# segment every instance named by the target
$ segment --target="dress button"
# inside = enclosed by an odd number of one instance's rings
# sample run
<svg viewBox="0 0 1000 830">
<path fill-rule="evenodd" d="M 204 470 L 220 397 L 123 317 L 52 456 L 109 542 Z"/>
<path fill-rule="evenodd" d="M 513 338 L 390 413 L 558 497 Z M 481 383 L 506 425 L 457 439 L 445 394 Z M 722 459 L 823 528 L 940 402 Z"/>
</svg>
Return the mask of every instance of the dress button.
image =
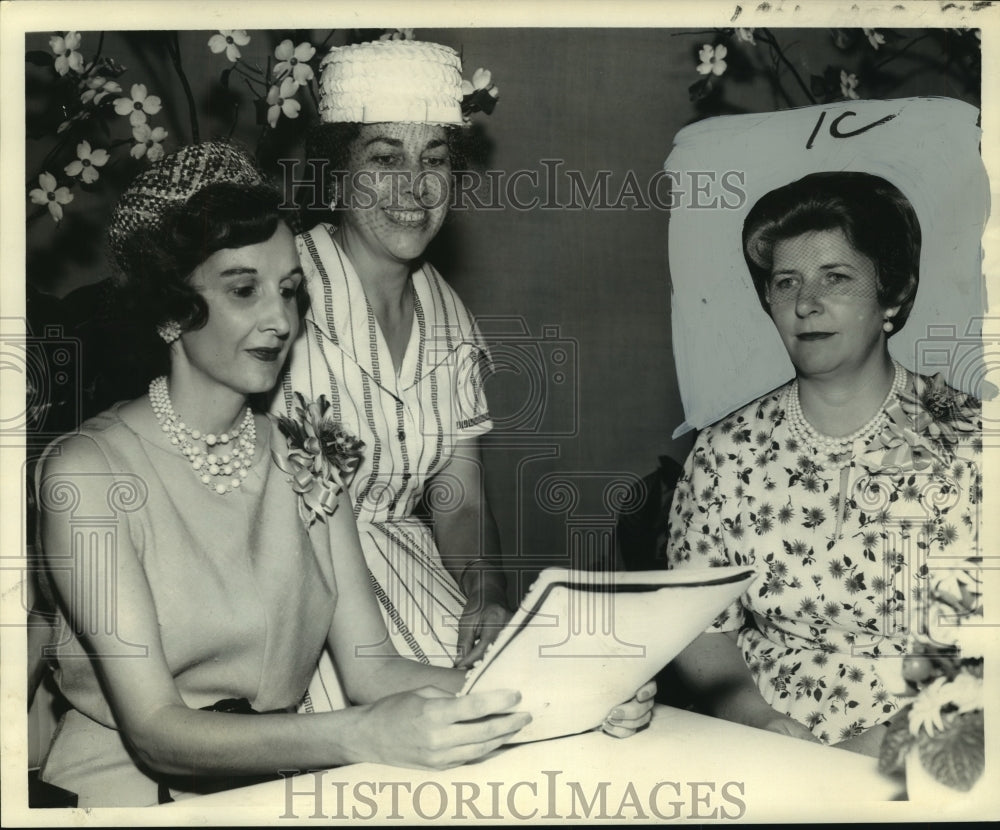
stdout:
<svg viewBox="0 0 1000 830">
<path fill-rule="evenodd" d="M 404 430 L 400 429 L 397 434 L 398 438 L 400 441 L 404 441 L 406 436 L 406 434 Z"/>
</svg>

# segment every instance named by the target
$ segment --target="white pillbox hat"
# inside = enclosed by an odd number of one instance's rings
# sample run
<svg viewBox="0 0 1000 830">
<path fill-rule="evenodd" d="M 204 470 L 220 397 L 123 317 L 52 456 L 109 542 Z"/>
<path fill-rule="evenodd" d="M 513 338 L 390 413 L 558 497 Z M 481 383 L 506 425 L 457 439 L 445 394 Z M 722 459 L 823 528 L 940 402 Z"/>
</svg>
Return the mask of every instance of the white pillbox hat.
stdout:
<svg viewBox="0 0 1000 830">
<path fill-rule="evenodd" d="M 361 123 L 402 122 L 456 125 L 463 125 L 462 65 L 458 53 L 448 47 L 433 43 L 409 40 L 385 40 L 332 48 L 321 63 L 319 116 L 324 123 L 349 122 Z"/>
</svg>

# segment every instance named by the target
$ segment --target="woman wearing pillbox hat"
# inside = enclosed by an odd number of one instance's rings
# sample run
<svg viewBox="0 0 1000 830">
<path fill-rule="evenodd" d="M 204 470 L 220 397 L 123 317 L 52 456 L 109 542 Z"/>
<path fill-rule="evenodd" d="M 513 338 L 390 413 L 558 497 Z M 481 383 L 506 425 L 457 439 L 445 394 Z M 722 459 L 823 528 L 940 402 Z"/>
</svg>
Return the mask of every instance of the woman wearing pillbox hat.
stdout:
<svg viewBox="0 0 1000 830">
<path fill-rule="evenodd" d="M 320 120 L 307 140 L 307 160 L 324 163 L 331 217 L 297 239 L 312 305 L 274 405 L 281 413 L 292 406 L 295 393 L 332 396 L 340 420 L 366 443 L 365 457 L 349 487 L 363 547 L 389 632 L 400 653 L 432 665 L 467 666 L 479 658 L 510 616 L 496 525 L 485 497 L 477 438 L 493 426 L 482 390 L 491 357 L 470 312 L 422 254 L 442 226 L 450 201 L 451 173 L 471 110 L 491 111 L 498 95 L 487 70 L 478 70 L 472 83 L 462 80 L 460 56 L 447 46 L 410 40 L 384 40 L 333 48 L 321 63 Z M 432 523 L 415 515 L 421 504 L 432 512 Z M 337 685 L 329 676 L 310 691 Z M 337 705 L 314 694 L 313 706 Z"/>
</svg>

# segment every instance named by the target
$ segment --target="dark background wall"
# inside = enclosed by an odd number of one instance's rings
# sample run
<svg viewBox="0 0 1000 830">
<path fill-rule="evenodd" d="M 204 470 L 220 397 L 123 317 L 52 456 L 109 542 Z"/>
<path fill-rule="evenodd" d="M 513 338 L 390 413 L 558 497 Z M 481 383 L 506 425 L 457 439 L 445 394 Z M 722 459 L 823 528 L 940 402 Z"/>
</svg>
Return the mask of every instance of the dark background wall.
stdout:
<svg viewBox="0 0 1000 830">
<path fill-rule="evenodd" d="M 488 489 L 510 568 L 532 573 L 544 564 L 569 564 L 570 549 L 585 559 L 608 555 L 609 532 L 623 484 L 656 469 L 661 453 L 683 461 L 691 436 L 672 441 L 672 430 L 683 421 L 671 352 L 667 234 L 669 212 L 623 200 L 624 208 L 516 209 L 504 193 L 499 209 L 455 211 L 428 256 L 482 320 L 499 368 L 487 391 L 499 428 L 484 441 Z M 422 29 L 417 38 L 444 43 L 462 51 L 467 78 L 479 65 L 491 69 L 501 95 L 494 115 L 475 119 L 484 139 L 481 166 L 509 177 L 521 169 L 539 177 L 539 185 L 524 177 L 515 196 L 566 203 L 569 171 L 578 171 L 588 186 L 605 174 L 612 203 L 631 174 L 643 188 L 663 165 L 675 133 L 686 124 L 709 115 L 772 110 L 811 103 L 787 68 L 776 83 L 762 32 L 752 46 L 729 32 L 642 29 Z M 859 30 L 775 30 L 784 52 L 816 100 L 840 100 L 839 69 L 858 73 L 861 97 L 948 95 L 979 105 L 978 75 L 967 51 L 971 35 L 896 31 L 877 52 Z M 93 298 L 85 291 L 67 305 L 53 301 L 82 286 L 98 284 L 109 275 L 100 238 L 120 187 L 144 165 L 128 158 L 129 131 L 120 117 L 109 135 L 87 125 L 71 142 L 89 136 L 94 146 L 125 142 L 90 190 L 78 188 L 58 227 L 44 214 L 29 222 L 27 233 L 29 309 L 35 326 L 53 319 L 85 334 Z M 308 95 L 299 119 L 283 119 L 273 132 L 257 125 L 248 87 L 233 73 L 228 94 L 218 80 L 230 63 L 206 48 L 212 31 L 181 32 L 176 43 L 197 104 L 201 139 L 230 133 L 258 150 L 262 164 L 272 167 L 277 158 L 302 158 L 302 132 L 316 110 Z M 106 33 L 101 50 L 128 68 L 119 80 L 125 89 L 139 81 L 164 100 L 164 111 L 150 121 L 168 129 L 167 151 L 192 139 L 181 83 L 159 34 Z M 27 184 L 30 189 L 55 141 L 62 104 L 50 65 L 27 65 Z M 702 44 L 728 42 L 727 70 L 702 99 L 690 100 Z M 319 45 L 331 33 L 318 31 L 254 32 L 243 57 L 264 66 L 275 45 L 286 37 Z M 48 52 L 48 32 L 27 36 L 26 49 Z M 88 31 L 81 52 L 92 57 L 100 35 Z M 544 188 L 546 170 L 555 170 L 559 191 Z M 108 344 L 92 347 L 91 374 Z M 348 34 L 338 30 L 327 43 L 342 43 Z"/>
</svg>

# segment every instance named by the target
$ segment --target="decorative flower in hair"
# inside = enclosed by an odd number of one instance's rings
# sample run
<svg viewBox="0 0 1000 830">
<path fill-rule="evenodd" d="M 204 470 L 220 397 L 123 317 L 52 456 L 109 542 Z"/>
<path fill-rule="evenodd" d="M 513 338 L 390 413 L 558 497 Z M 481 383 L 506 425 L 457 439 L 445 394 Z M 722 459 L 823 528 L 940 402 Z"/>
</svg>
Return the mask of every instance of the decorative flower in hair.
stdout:
<svg viewBox="0 0 1000 830">
<path fill-rule="evenodd" d="M 34 204 L 46 205 L 54 221 L 59 222 L 63 217 L 62 206 L 70 203 L 74 197 L 67 187 L 57 187 L 57 182 L 54 176 L 46 171 L 39 175 L 39 188 L 32 189 L 29 193 L 29 197 Z"/>
<path fill-rule="evenodd" d="M 489 69 L 478 68 L 473 74 L 472 81 L 462 80 L 461 89 L 463 95 L 462 108 L 463 115 L 467 116 L 476 111 L 481 111 L 489 115 L 493 110 L 499 97 L 499 90 L 492 80 L 492 75 Z"/>
<path fill-rule="evenodd" d="M 81 44 L 81 34 L 76 31 L 70 31 L 64 36 L 52 36 L 49 40 L 49 45 L 56 57 L 54 64 L 56 70 L 59 75 L 66 75 L 70 69 L 78 73 L 82 73 L 84 68 L 83 57 L 81 53 L 77 51 Z"/>
<path fill-rule="evenodd" d="M 719 45 L 714 47 L 709 44 L 705 44 L 699 52 L 698 56 L 700 61 L 697 67 L 698 74 L 706 75 L 710 73 L 720 77 L 725 71 L 727 67 L 727 63 L 724 59 L 728 52 L 726 45 Z"/>
<path fill-rule="evenodd" d="M 294 47 L 292 40 L 287 39 L 279 43 L 274 53 L 278 61 L 273 68 L 273 75 L 275 79 L 283 78 L 288 73 L 298 85 L 304 85 L 314 78 L 314 71 L 308 63 L 315 55 L 316 49 L 309 42 L 303 42 Z"/>
<path fill-rule="evenodd" d="M 130 125 L 134 127 L 146 123 L 147 115 L 156 115 L 160 110 L 162 105 L 159 96 L 149 95 L 145 84 L 133 84 L 130 91 L 130 97 L 120 97 L 115 100 L 114 105 L 116 113 L 122 116 L 129 115 Z"/>
<path fill-rule="evenodd" d="M 298 403 L 294 408 L 294 417 L 278 417 L 278 427 L 287 439 L 287 454 L 272 450 L 272 456 L 277 466 L 291 478 L 292 487 L 299 496 L 299 513 L 304 523 L 310 527 L 316 520 L 323 521 L 337 509 L 337 497 L 355 472 L 363 455 L 364 443 L 345 431 L 339 421 L 333 417 L 332 406 L 324 395 L 309 403 L 300 393 L 294 393 Z"/>
<path fill-rule="evenodd" d="M 130 151 L 130 155 L 137 159 L 145 157 L 152 162 L 160 160 L 164 154 L 163 142 L 169 133 L 162 127 L 151 128 L 146 123 L 134 127 L 132 132 L 135 143 Z"/>
<path fill-rule="evenodd" d="M 294 98 L 299 86 L 292 76 L 286 76 L 279 85 L 275 84 L 271 86 L 267 94 L 266 101 L 268 105 L 267 118 L 269 124 L 272 128 L 276 127 L 279 118 L 282 113 L 288 118 L 297 118 L 301 107 L 300 102 Z"/>
<path fill-rule="evenodd" d="M 217 54 L 224 51 L 228 60 L 234 63 L 241 58 L 240 46 L 247 46 L 251 39 L 245 30 L 219 30 L 219 32 L 211 37 L 207 43 L 212 52 Z"/>
<path fill-rule="evenodd" d="M 109 159 L 109 153 L 103 149 L 96 149 L 92 150 L 89 142 L 85 140 L 77 144 L 77 154 L 78 158 L 70 162 L 64 169 L 66 174 L 72 177 L 79 176 L 87 184 L 95 182 L 99 177 L 98 167 L 105 165 Z"/>
</svg>

